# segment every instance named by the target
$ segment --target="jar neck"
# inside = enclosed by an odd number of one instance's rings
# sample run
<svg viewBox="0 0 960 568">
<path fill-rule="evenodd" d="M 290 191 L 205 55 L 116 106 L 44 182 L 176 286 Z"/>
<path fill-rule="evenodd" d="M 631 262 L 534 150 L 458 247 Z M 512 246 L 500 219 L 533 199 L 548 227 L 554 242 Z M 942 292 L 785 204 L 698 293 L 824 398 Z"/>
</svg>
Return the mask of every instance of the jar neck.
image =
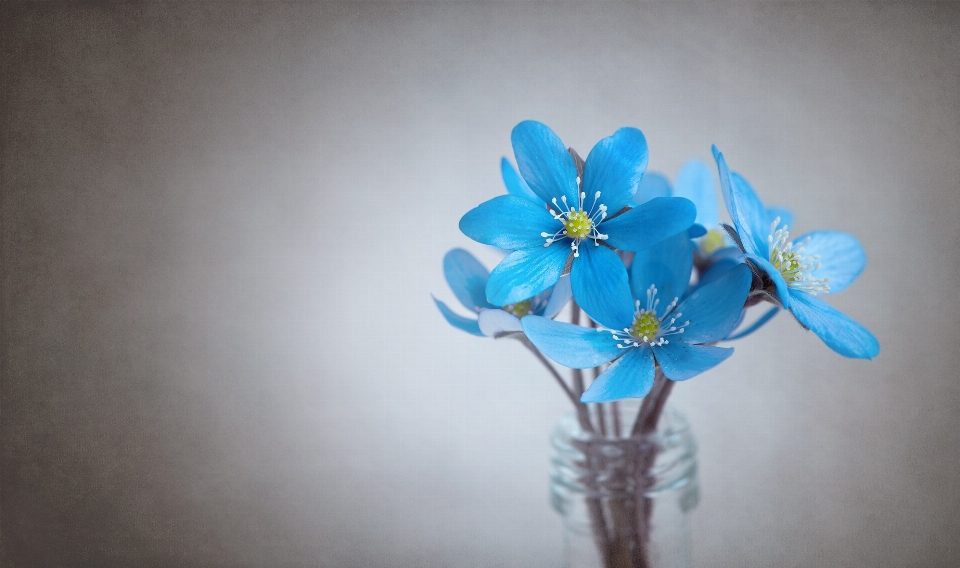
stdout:
<svg viewBox="0 0 960 568">
<path fill-rule="evenodd" d="M 568 491 L 606 498 L 633 497 L 639 494 L 650 495 L 693 483 L 696 475 L 696 445 L 685 417 L 668 405 L 655 432 L 631 437 L 613 437 L 612 430 L 605 436 L 583 431 L 573 413 L 563 417 L 552 435 L 551 442 L 553 449 L 551 476 L 553 484 L 562 486 Z M 621 413 L 618 423 L 629 424 L 632 419 L 631 408 L 625 404 L 612 410 Z"/>
</svg>

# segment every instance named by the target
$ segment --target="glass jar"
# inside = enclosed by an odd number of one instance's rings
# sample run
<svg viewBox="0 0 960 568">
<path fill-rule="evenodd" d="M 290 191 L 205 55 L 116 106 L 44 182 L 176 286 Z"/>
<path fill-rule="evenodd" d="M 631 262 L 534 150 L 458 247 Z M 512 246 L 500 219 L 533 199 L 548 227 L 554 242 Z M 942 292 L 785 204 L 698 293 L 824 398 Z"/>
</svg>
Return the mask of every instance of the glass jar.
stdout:
<svg viewBox="0 0 960 568">
<path fill-rule="evenodd" d="M 699 501 L 695 444 L 686 418 L 668 405 L 654 433 L 622 437 L 636 415 L 636 406 L 620 403 L 601 405 L 598 411 L 604 413 L 603 421 L 611 425 L 606 435 L 584 432 L 574 413 L 562 417 L 552 436 L 551 502 L 562 518 L 566 568 L 690 568 L 689 513 Z"/>
</svg>

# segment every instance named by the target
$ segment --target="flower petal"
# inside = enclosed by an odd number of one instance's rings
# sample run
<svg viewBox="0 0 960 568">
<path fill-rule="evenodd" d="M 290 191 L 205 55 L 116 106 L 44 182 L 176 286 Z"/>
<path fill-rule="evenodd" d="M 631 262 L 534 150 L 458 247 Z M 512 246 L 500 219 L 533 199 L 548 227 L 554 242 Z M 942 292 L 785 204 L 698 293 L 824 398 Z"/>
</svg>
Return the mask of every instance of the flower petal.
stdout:
<svg viewBox="0 0 960 568">
<path fill-rule="evenodd" d="M 632 201 L 632 206 L 636 206 L 656 197 L 669 197 L 672 193 L 671 185 L 667 177 L 660 173 L 647 171 L 643 176 L 638 184 L 637 191 Z"/>
<path fill-rule="evenodd" d="M 785 309 L 789 308 L 791 298 L 790 294 L 791 290 L 779 271 L 775 266 L 766 259 L 753 254 L 748 254 L 744 256 L 760 270 L 768 275 L 776 288 L 778 298 Z"/>
<path fill-rule="evenodd" d="M 513 252 L 503 259 L 493 270 L 487 283 L 486 296 L 493 305 L 502 306 L 519 302 L 530 298 L 552 286 L 559 280 L 567 259 L 571 252 L 569 246 L 563 243 L 554 243 L 548 247 L 537 246 L 537 247 Z"/>
<path fill-rule="evenodd" d="M 486 336 L 493 337 L 503 333 L 518 332 L 522 332 L 520 319 L 513 315 L 501 309 L 486 309 L 479 312 L 478 322 L 480 331 Z"/>
<path fill-rule="evenodd" d="M 637 251 L 655 244 L 671 236 L 687 231 L 693 224 L 696 214 L 696 209 L 691 201 L 684 198 L 672 197 L 662 197 L 653 199 L 614 218 L 601 223 L 598 228 L 600 232 L 608 234 L 607 244 L 620 250 Z"/>
<path fill-rule="evenodd" d="M 553 288 L 549 299 L 544 309 L 542 314 L 534 314 L 553 319 L 568 302 L 572 296 L 570 277 L 567 275 L 561 277 L 557 283 Z"/>
<path fill-rule="evenodd" d="M 752 273 L 747 266 L 741 264 L 730 269 L 714 281 L 695 290 L 676 307 L 671 317 L 678 317 L 677 326 L 687 320 L 691 321 L 689 325 L 685 325 L 682 340 L 686 342 L 706 343 L 720 340 L 727 336 L 737 323 L 750 288 Z"/>
<path fill-rule="evenodd" d="M 619 342 L 615 340 L 609 331 L 583 327 L 564 322 L 559 322 L 540 316 L 529 315 L 521 319 L 521 323 L 523 330 L 532 343 L 548 357 L 560 364 L 572 368 L 589 368 L 608 362 L 623 354 L 624 350 L 618 347 Z"/>
<path fill-rule="evenodd" d="M 809 238 L 809 242 L 804 244 L 805 255 L 819 255 L 820 267 L 807 273 L 815 279 L 828 278 L 829 292 L 831 294 L 839 292 L 847 288 L 859 275 L 866 266 L 866 255 L 864 250 L 857 239 L 848 233 L 837 231 L 815 231 L 799 237 L 795 242 L 799 244 Z"/>
<path fill-rule="evenodd" d="M 446 304 L 434 298 L 433 298 L 442 315 L 451 325 L 468 333 L 478 336 L 483 336 L 479 326 L 477 320 L 461 316 L 450 310 Z"/>
<path fill-rule="evenodd" d="M 737 174 L 731 172 L 728 167 L 722 154 L 714 146 L 713 151 L 718 167 L 722 194 L 728 211 L 747 252 L 764 257 L 768 256 L 766 237 L 769 233 L 769 227 L 766 223 L 766 211 L 762 203 L 746 180 Z"/>
<path fill-rule="evenodd" d="M 742 257 L 729 257 L 721 258 L 710 265 L 700 277 L 696 284 L 695 289 L 704 286 L 714 281 L 734 267 L 744 262 Z M 738 253 L 740 249 L 736 249 Z"/>
<path fill-rule="evenodd" d="M 791 290 L 790 310 L 799 322 L 819 336 L 827 346 L 845 357 L 871 359 L 879 354 L 879 342 L 865 327 L 818 298 L 798 290 Z"/>
<path fill-rule="evenodd" d="M 633 303 L 628 282 L 626 269 L 621 259 L 615 252 L 604 246 L 598 246 L 588 240 L 582 242 L 579 247 L 579 257 L 574 259 L 570 274 L 573 294 L 580 307 L 592 318 L 603 326 L 613 329 L 622 329 L 631 325 L 634 313 Z"/>
<path fill-rule="evenodd" d="M 734 348 L 724 348 L 706 345 L 698 345 L 690 344 L 684 341 L 672 341 L 662 346 L 653 347 L 657 362 L 659 363 L 664 375 L 669 379 L 676 381 L 686 380 L 712 368 L 732 355 Z"/>
<path fill-rule="evenodd" d="M 693 265 L 693 245 L 686 233 L 679 233 L 635 254 L 630 270 L 630 284 L 633 297 L 642 300 L 651 285 L 655 285 L 658 291 L 658 298 L 661 298 L 661 305 L 665 307 L 667 303 L 675 297 L 682 297 L 689 283 Z"/>
<path fill-rule="evenodd" d="M 532 191 L 543 201 L 548 204 L 555 198 L 559 201 L 564 195 L 571 206 L 578 203 L 577 167 L 560 138 L 547 126 L 535 121 L 523 121 L 513 128 L 511 138 L 515 155 L 520 173 Z"/>
<path fill-rule="evenodd" d="M 742 263 L 743 257 L 743 252 L 736 246 L 726 246 L 715 251 L 709 255 L 710 261 L 717 261 L 730 258 L 731 259 L 739 259 Z"/>
<path fill-rule="evenodd" d="M 443 260 L 444 275 L 451 289 L 463 305 L 469 310 L 476 312 L 481 309 L 495 307 L 486 300 L 485 289 L 489 273 L 485 267 L 471 254 L 463 249 L 457 248 L 448 252 Z"/>
<path fill-rule="evenodd" d="M 673 195 L 679 197 L 685 197 L 694 203 L 697 211 L 696 221 L 705 227 L 712 228 L 719 226 L 720 220 L 719 216 L 718 199 L 714 178 L 708 165 L 700 160 L 689 160 L 681 169 L 677 177 Z"/>
<path fill-rule="evenodd" d="M 546 233 L 553 234 L 562 228 L 562 224 L 552 217 L 543 205 L 538 205 L 529 200 L 510 195 L 501 195 L 485 202 L 465 214 L 459 222 L 459 228 L 468 237 L 478 242 L 507 250 L 515 250 L 542 246 L 546 240 L 541 234 Z"/>
<path fill-rule="evenodd" d="M 625 207 L 637 192 L 637 187 L 646 169 L 648 156 L 647 142 L 640 129 L 625 127 L 616 131 L 613 135 L 598 142 L 591 150 L 585 162 L 581 189 L 586 195 L 583 208 L 590 212 L 593 205 L 596 192 L 602 192 L 598 202 L 606 205 L 611 214 Z"/>
<path fill-rule="evenodd" d="M 740 223 L 750 223 L 749 235 L 760 254 L 768 254 L 769 250 L 766 237 L 770 234 L 770 225 L 767 221 L 767 212 L 761 201 L 748 181 L 736 172 L 731 172 L 732 187 L 734 188 L 735 199 L 740 203 Z"/>
<path fill-rule="evenodd" d="M 607 402 L 628 398 L 641 398 L 649 393 L 653 385 L 655 376 L 655 368 L 653 354 L 649 347 L 631 348 L 618 360 L 597 377 L 581 397 L 581 401 L 586 403 Z"/>
<path fill-rule="evenodd" d="M 707 234 L 707 229 L 702 225 L 698 223 L 694 223 L 687 231 L 687 237 L 691 239 L 699 238 Z"/>
<path fill-rule="evenodd" d="M 519 197 L 527 199 L 539 205 L 544 203 L 532 192 L 527 184 L 505 156 L 501 161 L 501 171 L 503 180 L 509 194 Z"/>
</svg>

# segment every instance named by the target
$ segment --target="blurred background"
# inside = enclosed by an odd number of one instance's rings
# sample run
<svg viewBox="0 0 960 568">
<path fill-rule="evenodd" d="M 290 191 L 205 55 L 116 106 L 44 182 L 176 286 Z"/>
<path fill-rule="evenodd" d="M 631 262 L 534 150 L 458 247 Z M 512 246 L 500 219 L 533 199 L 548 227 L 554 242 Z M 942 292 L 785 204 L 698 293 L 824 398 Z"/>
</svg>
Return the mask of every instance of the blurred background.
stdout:
<svg viewBox="0 0 960 568">
<path fill-rule="evenodd" d="M 643 129 L 650 148 L 650 169 L 672 177 L 689 157 L 709 160 L 712 143 L 752 182 L 763 200 L 794 209 L 796 230 L 839 229 L 859 237 L 870 261 L 858 283 L 829 301 L 874 331 L 883 349 L 873 362 L 843 359 L 785 315 L 737 345 L 733 359 L 673 391 L 698 437 L 702 499 L 692 518 L 696 566 L 957 567 L 960 563 L 960 260 L 960 8 L 955 4 L 520 2 L 478 3 L 9 3 L 0 8 L 2 271 L 0 431 L 0 563 L 7 566 L 104 566 L 557 567 L 562 559 L 559 518 L 548 505 L 548 435 L 569 403 L 520 344 L 472 337 L 445 324 L 429 295 L 456 304 L 441 274 L 441 256 L 452 247 L 466 247 L 492 267 L 498 257 L 457 231 L 461 214 L 503 191 L 498 160 L 511 155 L 510 130 L 522 119 L 542 120 L 584 156 L 596 141 L 626 124 Z"/>
</svg>

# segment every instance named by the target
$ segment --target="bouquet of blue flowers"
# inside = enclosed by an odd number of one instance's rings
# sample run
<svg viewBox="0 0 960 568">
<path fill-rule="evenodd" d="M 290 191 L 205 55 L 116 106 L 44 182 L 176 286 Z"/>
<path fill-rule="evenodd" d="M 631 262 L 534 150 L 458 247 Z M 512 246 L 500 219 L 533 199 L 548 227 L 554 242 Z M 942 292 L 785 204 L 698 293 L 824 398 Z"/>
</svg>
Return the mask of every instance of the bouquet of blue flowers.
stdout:
<svg viewBox="0 0 960 568">
<path fill-rule="evenodd" d="M 594 146 L 584 160 L 543 123 L 525 120 L 514 128 L 511 136 L 517 169 L 504 157 L 501 172 L 508 192 L 479 205 L 461 218 L 460 229 L 470 239 L 509 252 L 491 273 L 465 249 L 454 249 L 445 256 L 442 267 L 452 291 L 473 317 L 461 316 L 436 299 L 437 306 L 450 324 L 476 336 L 519 339 L 545 366 L 572 402 L 582 431 L 609 437 L 636 437 L 654 431 L 674 383 L 695 377 L 731 356 L 734 348 L 717 346 L 753 333 L 781 311 L 789 311 L 803 328 L 814 332 L 827 346 L 843 356 L 870 359 L 879 353 L 879 343 L 867 329 L 820 298 L 846 289 L 866 266 L 865 252 L 855 237 L 840 231 L 815 231 L 794 239 L 791 235 L 792 215 L 788 210 L 765 207 L 745 178 L 730 169 L 722 153 L 713 147 L 717 173 L 700 161 L 687 162 L 672 185 L 662 174 L 645 174 L 649 153 L 644 135 L 636 128 L 623 127 Z M 620 543 L 623 555 L 611 550 L 612 538 L 597 537 L 607 566 L 645 566 L 643 522 L 632 524 L 633 542 Z M 588 404 L 613 404 L 629 398 L 643 398 L 631 428 L 606 428 L 603 412 L 591 412 Z M 721 223 L 715 190 L 717 178 L 731 223 Z M 749 307 L 768 305 L 759 317 L 745 317 Z M 570 380 L 565 379 L 549 360 L 571 369 Z M 570 323 L 555 319 L 569 303 Z M 589 383 L 582 370 L 593 369 Z"/>
</svg>

